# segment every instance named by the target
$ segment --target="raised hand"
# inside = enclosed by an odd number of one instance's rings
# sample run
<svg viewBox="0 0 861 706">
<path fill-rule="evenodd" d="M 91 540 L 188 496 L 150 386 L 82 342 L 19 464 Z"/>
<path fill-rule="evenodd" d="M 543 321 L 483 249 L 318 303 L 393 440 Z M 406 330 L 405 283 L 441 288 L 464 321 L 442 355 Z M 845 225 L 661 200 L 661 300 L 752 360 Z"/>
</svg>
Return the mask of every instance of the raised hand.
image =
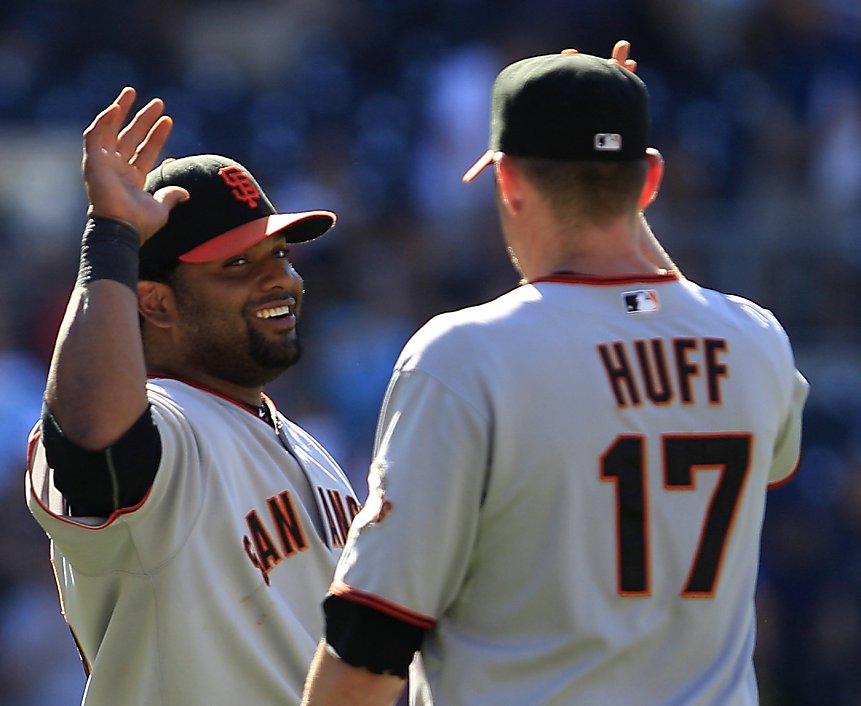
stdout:
<svg viewBox="0 0 861 706">
<path fill-rule="evenodd" d="M 156 97 L 142 107 L 123 128 L 136 97 L 135 89 L 125 86 L 112 104 L 101 111 L 84 131 L 82 169 L 89 203 L 88 215 L 92 217 L 105 217 L 125 221 L 138 231 L 142 242 L 164 225 L 173 206 L 189 197 L 188 192 L 178 187 L 169 187 L 151 195 L 143 189 L 147 173 L 151 170 L 171 131 L 173 123 L 172 118 L 164 113 L 164 102 Z"/>
<path fill-rule="evenodd" d="M 635 73 L 637 66 L 637 62 L 629 57 L 631 46 L 630 42 L 626 40 L 618 40 L 614 46 L 611 53 L 611 60 L 630 71 Z M 560 53 L 564 55 L 580 53 L 576 48 L 565 48 Z"/>
<path fill-rule="evenodd" d="M 637 62 L 629 57 L 631 45 L 627 40 L 618 40 L 614 46 L 611 55 L 611 60 L 616 62 L 624 68 L 632 72 L 636 72 Z"/>
</svg>

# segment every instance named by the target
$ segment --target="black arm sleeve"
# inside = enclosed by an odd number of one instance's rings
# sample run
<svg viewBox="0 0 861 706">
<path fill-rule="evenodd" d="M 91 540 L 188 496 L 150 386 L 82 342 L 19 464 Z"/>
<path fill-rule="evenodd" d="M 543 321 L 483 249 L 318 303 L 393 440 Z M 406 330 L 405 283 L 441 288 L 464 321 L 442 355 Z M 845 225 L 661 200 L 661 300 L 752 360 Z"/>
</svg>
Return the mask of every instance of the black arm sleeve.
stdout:
<svg viewBox="0 0 861 706">
<path fill-rule="evenodd" d="M 338 596 L 330 595 L 325 600 L 323 606 L 326 619 L 326 641 L 344 662 L 356 667 L 363 667 L 376 674 L 388 673 L 405 679 L 415 652 L 420 648 L 426 630 L 405 622 L 362 604 Z"/>
<path fill-rule="evenodd" d="M 66 438 L 50 410 L 43 405 L 42 422 L 42 442 L 45 448 L 47 462 L 54 470 L 54 484 L 66 499 L 71 515 L 107 517 L 117 510 L 135 506 L 145 497 L 155 477 L 161 457 L 161 440 L 149 406 L 143 414 L 119 440 L 105 450 L 93 451 L 83 449 Z"/>
</svg>

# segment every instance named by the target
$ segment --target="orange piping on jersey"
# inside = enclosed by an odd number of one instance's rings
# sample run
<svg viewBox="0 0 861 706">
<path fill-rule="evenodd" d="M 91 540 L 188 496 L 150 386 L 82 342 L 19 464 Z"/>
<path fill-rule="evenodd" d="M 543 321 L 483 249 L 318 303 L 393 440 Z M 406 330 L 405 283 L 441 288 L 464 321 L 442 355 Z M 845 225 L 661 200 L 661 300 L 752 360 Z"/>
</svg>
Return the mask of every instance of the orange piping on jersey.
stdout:
<svg viewBox="0 0 861 706">
<path fill-rule="evenodd" d="M 372 594 L 356 589 L 341 581 L 334 581 L 329 588 L 329 594 L 333 595 L 365 605 L 399 620 L 423 629 L 429 629 L 435 626 L 436 620 L 430 617 L 410 610 Z"/>
<path fill-rule="evenodd" d="M 52 510 L 43 504 L 33 484 L 32 467 L 32 462 L 35 445 L 41 437 L 41 431 L 35 431 L 31 436 L 28 443 L 28 455 L 27 464 L 30 487 L 30 493 L 39 506 L 50 516 L 65 523 L 82 529 L 96 531 L 104 529 L 116 521 L 119 517 L 136 511 L 146 502 L 152 490 L 152 484 L 145 495 L 136 505 L 129 507 L 120 509 L 110 514 L 102 524 L 94 526 L 81 524 L 73 521 L 73 520 L 64 516 L 55 514 Z"/>
<path fill-rule="evenodd" d="M 669 273 L 641 274 L 636 274 L 617 276 L 604 276 L 581 274 L 568 274 L 564 273 L 554 274 L 530 280 L 529 284 L 545 283 L 580 284 L 602 286 L 626 285 L 638 283 L 660 283 L 677 281 L 680 279 L 677 273 Z"/>
<path fill-rule="evenodd" d="M 41 428 L 38 424 L 31 433 L 28 439 L 27 456 L 27 468 L 31 468 L 36 444 L 41 437 Z"/>
</svg>

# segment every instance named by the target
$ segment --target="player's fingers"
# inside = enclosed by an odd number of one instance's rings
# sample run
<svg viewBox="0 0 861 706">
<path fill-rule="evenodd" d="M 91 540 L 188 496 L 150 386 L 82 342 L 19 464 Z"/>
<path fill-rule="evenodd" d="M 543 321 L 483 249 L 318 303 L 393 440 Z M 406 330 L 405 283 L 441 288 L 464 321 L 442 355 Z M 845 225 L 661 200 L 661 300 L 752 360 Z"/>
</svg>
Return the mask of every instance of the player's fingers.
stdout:
<svg viewBox="0 0 861 706">
<path fill-rule="evenodd" d="M 120 120 L 124 120 L 129 113 L 133 105 L 137 95 L 135 89 L 130 86 L 125 86 L 120 92 L 114 102 L 121 106 Z"/>
<path fill-rule="evenodd" d="M 560 54 L 565 55 L 569 55 L 578 54 L 579 52 L 580 51 L 574 48 L 566 48 L 561 51 Z"/>
<path fill-rule="evenodd" d="M 151 170 L 158 156 L 165 144 L 173 126 L 173 121 L 171 117 L 166 115 L 160 115 L 142 140 L 137 144 L 134 154 L 128 161 L 140 171 L 147 172 Z"/>
<path fill-rule="evenodd" d="M 114 150 L 119 129 L 134 102 L 136 93 L 132 87 L 124 87 L 113 102 L 102 110 L 93 120 L 83 133 L 85 146 L 89 149 L 101 149 Z"/>
<path fill-rule="evenodd" d="M 150 133 L 152 129 L 163 116 L 164 104 L 161 99 L 154 98 L 141 108 L 125 128 L 120 131 L 115 150 L 129 161 L 135 153 L 139 151 L 140 146 Z"/>
<path fill-rule="evenodd" d="M 627 40 L 620 40 L 615 43 L 611 53 L 611 59 L 613 60 L 622 66 L 624 66 L 629 57 L 631 46 Z"/>
<path fill-rule="evenodd" d="M 172 209 L 179 203 L 186 201 L 190 198 L 190 194 L 185 188 L 173 185 L 164 187 L 158 190 L 153 194 L 153 198 L 160 203 L 166 205 L 168 209 Z"/>
<path fill-rule="evenodd" d="M 630 58 L 631 43 L 626 40 L 619 40 L 614 46 L 612 52 L 611 59 L 626 69 L 635 74 L 637 67 L 637 62 Z"/>
</svg>

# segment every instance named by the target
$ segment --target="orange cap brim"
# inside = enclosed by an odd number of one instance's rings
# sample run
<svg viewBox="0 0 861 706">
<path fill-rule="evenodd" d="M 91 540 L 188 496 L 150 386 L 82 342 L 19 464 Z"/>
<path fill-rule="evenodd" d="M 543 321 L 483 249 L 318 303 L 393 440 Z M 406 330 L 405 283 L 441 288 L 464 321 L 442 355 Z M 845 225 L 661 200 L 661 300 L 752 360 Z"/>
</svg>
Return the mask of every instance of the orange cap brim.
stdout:
<svg viewBox="0 0 861 706">
<path fill-rule="evenodd" d="M 215 237 L 179 256 L 180 261 L 188 263 L 206 263 L 235 256 L 269 237 L 284 232 L 287 242 L 294 243 L 310 241 L 324 234 L 335 224 L 336 218 L 334 213 L 327 211 L 313 211 L 297 213 L 280 213 L 257 219 L 227 231 Z"/>
<path fill-rule="evenodd" d="M 467 183 L 473 180 L 489 165 L 494 161 L 496 150 L 488 149 L 467 171 L 462 177 L 462 181 Z"/>
</svg>

